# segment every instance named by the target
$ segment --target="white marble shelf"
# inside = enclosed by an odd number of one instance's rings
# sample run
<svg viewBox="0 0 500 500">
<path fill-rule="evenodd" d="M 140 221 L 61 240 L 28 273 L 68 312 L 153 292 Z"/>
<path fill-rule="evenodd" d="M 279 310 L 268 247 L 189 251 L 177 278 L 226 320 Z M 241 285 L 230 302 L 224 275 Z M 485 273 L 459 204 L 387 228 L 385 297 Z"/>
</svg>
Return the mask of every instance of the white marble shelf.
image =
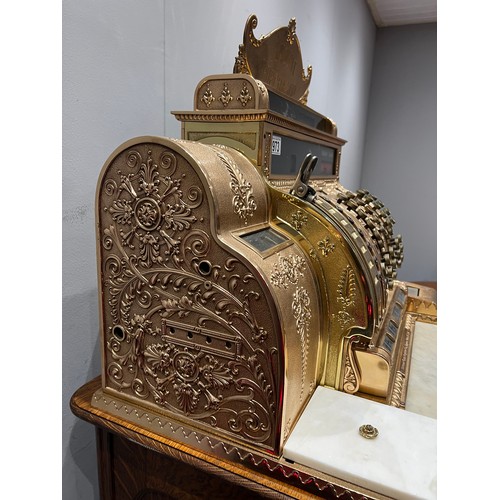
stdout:
<svg viewBox="0 0 500 500">
<path fill-rule="evenodd" d="M 284 457 L 288 459 L 372 490 L 378 493 L 399 499 L 436 499 L 437 479 L 437 420 L 429 416 L 435 413 L 435 387 L 430 386 L 435 380 L 435 375 L 427 374 L 426 365 L 430 364 L 435 369 L 435 346 L 433 339 L 425 339 L 423 343 L 417 341 L 416 357 L 421 359 L 411 366 L 410 387 L 412 383 L 412 377 L 431 377 L 422 382 L 411 395 L 411 411 L 400 409 L 324 387 L 319 386 L 316 390 L 285 445 Z M 359 435 L 359 427 L 369 423 L 378 429 L 380 435 L 370 440 Z M 435 337 L 435 326 L 423 330 L 431 337 Z"/>
<path fill-rule="evenodd" d="M 406 399 L 406 410 L 433 418 L 437 418 L 437 329 L 436 325 L 417 322 L 415 326 L 409 378 L 410 382 L 408 388 Z"/>
</svg>

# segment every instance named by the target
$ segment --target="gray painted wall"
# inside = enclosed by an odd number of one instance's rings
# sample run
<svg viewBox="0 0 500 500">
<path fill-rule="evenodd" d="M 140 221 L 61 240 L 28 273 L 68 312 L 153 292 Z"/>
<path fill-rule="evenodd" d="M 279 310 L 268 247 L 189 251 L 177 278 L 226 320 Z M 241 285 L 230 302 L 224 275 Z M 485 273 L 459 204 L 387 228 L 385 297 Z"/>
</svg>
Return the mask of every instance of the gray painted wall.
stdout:
<svg viewBox="0 0 500 500">
<path fill-rule="evenodd" d="M 411 281 L 437 281 L 437 98 L 436 94 L 437 64 L 437 24 L 428 24 L 385 28 L 377 30 L 365 147 L 362 172 L 361 185 L 382 201 L 396 220 L 395 233 L 402 235 L 404 247 L 404 262 L 398 274 L 399 279 Z"/>
<path fill-rule="evenodd" d="M 180 125 L 170 114 L 171 110 L 191 110 L 195 85 L 207 74 L 231 73 L 247 17 L 254 12 L 259 17 L 258 36 L 286 23 L 295 16 L 305 65 L 313 65 L 309 104 L 338 123 L 340 136 L 348 140 L 342 159 L 341 181 L 350 189 L 359 188 L 370 83 L 371 66 L 376 30 L 364 0 L 282 0 L 276 1 L 250 0 L 150 0 L 140 2 L 136 0 L 63 0 L 63 159 L 62 172 L 63 204 L 62 377 L 62 429 L 63 499 L 98 499 L 94 428 L 73 416 L 69 409 L 69 400 L 75 390 L 100 373 L 100 356 L 98 338 L 98 312 L 94 222 L 94 200 L 96 184 L 101 166 L 116 147 L 133 136 L 150 134 L 180 137 Z"/>
</svg>

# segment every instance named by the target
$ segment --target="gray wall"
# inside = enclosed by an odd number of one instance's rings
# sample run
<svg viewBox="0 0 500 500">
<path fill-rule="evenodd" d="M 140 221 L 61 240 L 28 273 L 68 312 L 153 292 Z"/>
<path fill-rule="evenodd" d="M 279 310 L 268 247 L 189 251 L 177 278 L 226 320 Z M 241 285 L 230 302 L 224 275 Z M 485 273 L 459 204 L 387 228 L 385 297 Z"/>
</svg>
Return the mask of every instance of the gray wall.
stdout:
<svg viewBox="0 0 500 500">
<path fill-rule="evenodd" d="M 437 73 L 436 39 L 437 24 L 427 24 L 385 28 L 377 30 L 366 138 L 362 172 L 361 185 L 381 200 L 391 212 L 396 221 L 395 232 L 403 236 L 405 258 L 397 278 L 410 281 L 435 281 L 437 277 L 437 151 L 436 83 Z"/>
<path fill-rule="evenodd" d="M 364 0 L 281 0 L 277 1 L 253 0 L 147 0 L 64 0 L 63 5 L 63 161 L 62 169 L 63 208 L 63 291 L 62 428 L 63 496 L 65 500 L 98 498 L 94 430 L 92 426 L 74 417 L 69 409 L 69 399 L 75 390 L 100 373 L 100 356 L 98 338 L 98 312 L 94 222 L 94 194 L 100 169 L 111 152 L 124 141 L 135 136 L 148 134 L 180 137 L 180 126 L 170 114 L 171 110 L 191 110 L 195 85 L 207 74 L 231 73 L 247 17 L 254 12 L 259 17 L 258 36 L 286 23 L 295 16 L 305 65 L 313 65 L 309 104 L 338 123 L 340 136 L 348 140 L 342 159 L 341 181 L 351 189 L 359 188 L 373 53 L 376 30 Z"/>
</svg>

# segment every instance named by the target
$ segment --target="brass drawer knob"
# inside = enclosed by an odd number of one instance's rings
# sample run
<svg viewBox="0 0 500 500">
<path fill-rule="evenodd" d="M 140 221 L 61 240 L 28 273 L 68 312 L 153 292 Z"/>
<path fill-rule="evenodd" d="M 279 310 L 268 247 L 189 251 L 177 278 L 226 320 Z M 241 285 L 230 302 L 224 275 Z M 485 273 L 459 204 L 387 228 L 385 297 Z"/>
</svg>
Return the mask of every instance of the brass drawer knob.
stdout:
<svg viewBox="0 0 500 500">
<path fill-rule="evenodd" d="M 369 424 L 364 424 L 366 425 L 362 425 L 359 429 L 359 432 L 361 436 L 367 439 L 372 439 L 378 436 L 378 429 Z"/>
</svg>

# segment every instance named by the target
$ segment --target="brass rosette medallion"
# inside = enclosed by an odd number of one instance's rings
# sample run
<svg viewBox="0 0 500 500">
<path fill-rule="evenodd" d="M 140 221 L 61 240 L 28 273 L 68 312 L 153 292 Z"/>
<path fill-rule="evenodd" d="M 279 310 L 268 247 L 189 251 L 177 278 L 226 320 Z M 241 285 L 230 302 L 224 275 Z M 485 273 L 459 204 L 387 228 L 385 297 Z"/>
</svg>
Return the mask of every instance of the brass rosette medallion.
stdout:
<svg viewBox="0 0 500 500">
<path fill-rule="evenodd" d="M 373 426 L 369 424 L 364 424 L 366 425 L 362 425 L 359 429 L 359 434 L 366 439 L 373 439 L 377 437 L 379 433 L 378 429 Z"/>
</svg>

